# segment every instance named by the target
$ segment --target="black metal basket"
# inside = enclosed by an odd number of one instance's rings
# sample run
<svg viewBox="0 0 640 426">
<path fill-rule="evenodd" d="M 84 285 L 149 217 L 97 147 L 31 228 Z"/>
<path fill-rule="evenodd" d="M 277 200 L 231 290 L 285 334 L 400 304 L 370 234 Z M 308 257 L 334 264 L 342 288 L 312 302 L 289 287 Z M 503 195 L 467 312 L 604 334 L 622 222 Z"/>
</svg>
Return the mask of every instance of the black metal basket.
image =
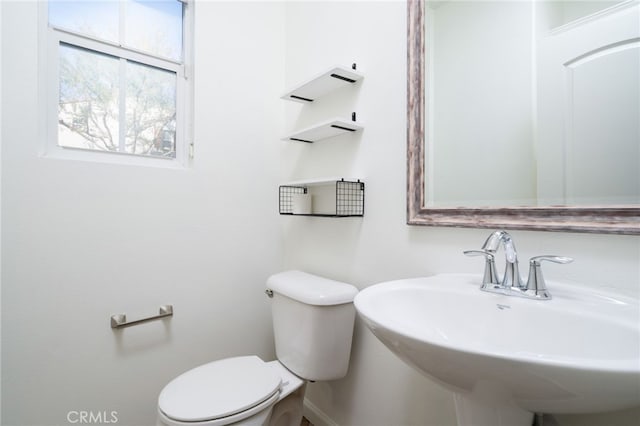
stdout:
<svg viewBox="0 0 640 426">
<path fill-rule="evenodd" d="M 346 181 L 342 179 L 335 182 L 335 213 L 327 214 L 314 213 L 306 214 L 295 214 L 295 215 L 306 216 L 337 217 L 359 217 L 364 216 L 364 191 L 365 187 L 364 183 L 359 180 L 355 181 Z M 281 185 L 279 188 L 279 213 L 282 215 L 294 215 L 292 200 L 294 194 L 303 194 L 308 193 L 308 187 L 303 185 Z"/>
</svg>

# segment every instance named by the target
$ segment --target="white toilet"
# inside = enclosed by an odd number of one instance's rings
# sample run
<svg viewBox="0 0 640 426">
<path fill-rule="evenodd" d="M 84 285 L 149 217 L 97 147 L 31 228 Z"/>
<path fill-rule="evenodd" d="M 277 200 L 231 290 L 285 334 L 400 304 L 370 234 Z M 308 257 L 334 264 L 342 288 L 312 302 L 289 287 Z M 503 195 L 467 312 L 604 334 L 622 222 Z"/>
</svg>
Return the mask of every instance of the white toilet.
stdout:
<svg viewBox="0 0 640 426">
<path fill-rule="evenodd" d="M 265 362 L 256 356 L 235 357 L 210 362 L 183 373 L 164 387 L 158 398 L 158 425 L 216 426 L 227 425 L 252 426 L 300 426 L 306 381 L 334 380 L 344 377 L 348 369 L 355 315 L 355 309 L 352 302 L 358 291 L 354 286 L 298 271 L 288 271 L 271 276 L 267 281 L 267 293 L 272 299 L 272 313 L 277 361 Z"/>
</svg>

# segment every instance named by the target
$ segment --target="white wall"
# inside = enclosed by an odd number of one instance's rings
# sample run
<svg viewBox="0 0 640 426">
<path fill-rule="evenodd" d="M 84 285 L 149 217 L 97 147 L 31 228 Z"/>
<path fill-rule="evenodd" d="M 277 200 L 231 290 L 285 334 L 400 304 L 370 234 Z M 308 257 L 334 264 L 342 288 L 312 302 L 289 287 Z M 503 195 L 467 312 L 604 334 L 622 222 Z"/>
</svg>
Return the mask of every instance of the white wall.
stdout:
<svg viewBox="0 0 640 426">
<path fill-rule="evenodd" d="M 1 295 L 2 281 L 2 262 L 0 261 L 0 367 L 2 363 L 2 312 L 2 299 Z M 0 188 L 2 187 L 2 116 L 2 102 L 0 102 Z M 2 256 L 2 207 L 2 193 L 0 189 L 0 259 Z M 2 56 L 0 53 L 0 99 L 3 99 L 2 84 Z M 0 388 L 0 422 L 2 418 L 2 403 L 1 405 L 2 398 L 1 385 Z M 2 21 L 2 15 L 3 5 L 0 1 L 0 24 Z M 2 32 L 0 29 L 0 49 L 2 45 Z M 1 370 L 0 372 L 0 378 L 1 376 Z"/>
<path fill-rule="evenodd" d="M 462 249 L 479 247 L 487 231 L 412 227 L 405 225 L 406 69 L 406 4 L 401 1 L 380 2 L 198 3 L 196 43 L 196 158 L 192 169 L 175 171 L 45 159 L 37 157 L 36 6 L 31 2 L 3 3 L 2 24 L 2 267 L 2 347 L 3 425 L 65 424 L 68 410 L 118 410 L 119 425 L 152 425 L 157 395 L 162 386 L 179 372 L 215 358 L 252 352 L 271 360 L 273 353 L 268 304 L 262 293 L 265 276 L 285 266 L 351 282 L 362 288 L 380 281 L 447 271 L 480 272 L 481 262 L 461 256 Z M 451 394 L 399 362 L 358 320 L 349 375 L 344 380 L 309 385 L 308 399 L 336 422 L 344 426 L 447 425 L 455 422 Z M 548 277 L 577 279 L 591 285 L 606 281 L 637 295 L 640 287 L 640 240 L 636 237 L 523 232 L 513 232 L 523 258 L 549 252 L 574 256 L 578 261 L 566 266 L 548 265 Z M 275 210 L 277 181 L 337 174 L 363 177 L 367 185 L 365 218 L 360 219 L 280 218 Z M 349 64 L 355 61 L 366 75 L 364 82 L 312 106 L 286 105 L 278 99 L 282 89 L 334 64 Z M 350 114 L 355 109 L 366 126 L 365 132 L 312 145 L 277 142 L 281 134 L 327 116 Z M 176 314 L 169 322 L 149 324 L 115 333 L 108 326 L 109 315 L 122 311 L 134 317 L 149 314 L 163 303 L 174 303 Z M 562 418 L 563 425 L 632 424 L 638 410 L 623 414 Z M 133 260 L 138 253 L 144 253 L 144 261 Z"/>
<path fill-rule="evenodd" d="M 274 358 L 268 299 L 263 294 L 265 277 L 281 269 L 282 246 L 276 202 L 282 109 L 279 96 L 284 84 L 284 12 L 282 3 L 198 2 L 196 20 L 195 161 L 186 171 L 57 160 L 39 157 L 37 90 L 37 5 L 33 2 L 3 2 L 2 27 L 3 145 L 2 150 L 2 425 L 66 424 L 69 410 L 117 411 L 118 425 L 149 425 L 155 422 L 156 397 L 163 386 L 180 372 L 216 358 L 242 354 L 257 354 L 269 360 Z M 131 319 L 155 313 L 160 304 L 172 303 L 176 314 L 168 321 L 151 323 L 114 332 L 109 326 L 110 314 L 125 312 Z"/>
<path fill-rule="evenodd" d="M 482 273 L 482 261 L 464 257 L 461 250 L 479 247 L 489 233 L 485 230 L 417 227 L 406 226 L 405 190 L 406 186 L 406 3 L 401 1 L 365 2 L 308 2 L 287 4 L 287 85 L 291 85 L 333 64 L 357 62 L 366 79 L 359 86 L 331 96 L 316 105 L 287 107 L 287 127 L 295 128 L 299 125 L 355 109 L 366 127 L 360 136 L 350 135 L 311 145 L 285 143 L 283 173 L 287 179 L 339 175 L 362 177 L 366 183 L 365 217 L 361 219 L 282 218 L 285 240 L 285 268 L 296 268 L 352 283 L 361 288 L 386 280 L 452 271 Z M 338 424 L 346 426 L 453 425 L 455 421 L 453 401 L 449 393 L 403 364 L 358 321 L 356 326 L 350 371 L 344 380 L 309 385 L 307 395 L 310 401 Z M 546 274 L 549 279 L 570 279 L 582 281 L 585 286 L 608 283 L 640 298 L 640 241 L 639 237 L 512 231 L 522 259 L 544 253 L 554 253 L 576 257 L 571 265 L 547 265 Z M 561 416 L 562 425 L 634 425 L 640 410 L 631 410 L 624 413 L 583 416 Z"/>
</svg>

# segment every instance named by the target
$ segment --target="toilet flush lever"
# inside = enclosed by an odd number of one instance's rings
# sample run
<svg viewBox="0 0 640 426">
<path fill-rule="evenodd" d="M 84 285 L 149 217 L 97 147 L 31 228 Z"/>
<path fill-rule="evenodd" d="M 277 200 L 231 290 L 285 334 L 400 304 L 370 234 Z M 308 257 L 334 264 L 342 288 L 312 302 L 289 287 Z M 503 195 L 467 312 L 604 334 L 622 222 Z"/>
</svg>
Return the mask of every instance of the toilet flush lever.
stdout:
<svg viewBox="0 0 640 426">
<path fill-rule="evenodd" d="M 271 289 L 267 289 L 266 288 L 265 293 L 269 298 L 273 298 L 273 291 Z"/>
</svg>

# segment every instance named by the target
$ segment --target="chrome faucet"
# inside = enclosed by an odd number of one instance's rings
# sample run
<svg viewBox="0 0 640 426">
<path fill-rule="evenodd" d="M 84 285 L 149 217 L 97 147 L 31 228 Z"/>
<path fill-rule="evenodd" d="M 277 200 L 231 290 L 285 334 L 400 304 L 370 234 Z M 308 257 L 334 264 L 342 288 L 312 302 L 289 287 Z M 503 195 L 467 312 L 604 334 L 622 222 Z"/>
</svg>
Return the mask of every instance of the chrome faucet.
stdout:
<svg viewBox="0 0 640 426">
<path fill-rule="evenodd" d="M 468 250 L 463 253 L 469 256 L 485 256 L 485 270 L 481 290 L 513 296 L 517 296 L 542 300 L 550 300 L 551 296 L 547 289 L 542 273 L 540 262 L 547 261 L 558 263 L 569 263 L 574 260 L 568 257 L 546 255 L 531 258 L 528 280 L 525 286 L 519 272 L 517 252 L 512 238 L 507 231 L 494 231 L 487 239 L 480 250 Z M 498 280 L 495 266 L 495 255 L 501 244 L 504 248 L 506 264 L 502 281 Z"/>
</svg>

